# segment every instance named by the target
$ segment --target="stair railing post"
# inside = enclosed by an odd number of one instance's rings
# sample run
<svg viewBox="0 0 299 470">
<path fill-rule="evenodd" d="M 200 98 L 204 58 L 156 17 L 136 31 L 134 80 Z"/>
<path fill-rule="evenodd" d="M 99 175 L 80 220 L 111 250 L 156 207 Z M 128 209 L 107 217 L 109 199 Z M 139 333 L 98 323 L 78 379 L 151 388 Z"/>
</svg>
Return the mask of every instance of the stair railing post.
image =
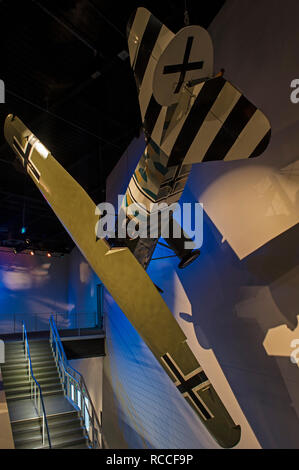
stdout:
<svg viewBox="0 0 299 470">
<path fill-rule="evenodd" d="M 92 407 L 92 435 L 93 449 L 95 446 L 95 436 L 94 421 L 94 411 Z"/>
<path fill-rule="evenodd" d="M 43 415 L 43 421 L 42 436 L 42 443 L 44 447 L 44 433 L 45 421 L 44 412 Z"/>
</svg>

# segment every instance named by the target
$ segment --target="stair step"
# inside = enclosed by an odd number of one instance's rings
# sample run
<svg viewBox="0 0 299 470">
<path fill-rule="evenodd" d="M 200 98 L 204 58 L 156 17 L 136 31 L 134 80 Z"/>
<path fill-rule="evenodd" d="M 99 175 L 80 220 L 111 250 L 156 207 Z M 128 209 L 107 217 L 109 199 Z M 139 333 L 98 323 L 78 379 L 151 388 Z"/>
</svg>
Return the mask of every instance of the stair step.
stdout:
<svg viewBox="0 0 299 470">
<path fill-rule="evenodd" d="M 27 377 L 16 380 L 17 379 L 7 381 L 5 378 L 4 383 L 4 387 L 5 391 L 10 390 L 10 389 L 15 387 L 17 388 L 30 385 L 30 383 L 27 375 Z M 59 377 L 57 373 L 56 375 L 48 377 L 40 378 L 37 380 L 41 387 L 42 387 L 48 384 L 56 383 L 60 383 Z"/>
<path fill-rule="evenodd" d="M 6 398 L 9 399 L 10 395 L 14 395 L 18 394 L 29 393 L 31 389 L 29 383 L 27 386 L 17 387 L 5 388 L 5 390 Z"/>
<path fill-rule="evenodd" d="M 56 368 L 51 369 L 48 371 L 42 371 L 40 372 L 34 371 L 35 377 L 37 378 L 39 377 L 41 379 L 45 377 L 47 377 L 46 378 L 55 376 L 59 375 L 56 366 L 54 367 Z"/>
<path fill-rule="evenodd" d="M 5 343 L 5 347 L 6 349 L 13 348 L 23 347 L 24 345 L 23 341 L 6 341 Z"/>
<path fill-rule="evenodd" d="M 2 374 L 4 382 L 4 383 L 8 383 L 12 381 L 27 380 L 28 380 L 28 372 L 26 371 L 21 372 L 19 373 L 7 372 L 9 373 Z"/>
<path fill-rule="evenodd" d="M 25 359 L 25 355 L 23 352 L 17 353 L 7 353 L 6 351 L 5 357 L 5 361 L 8 362 L 12 362 L 10 361 Z M 45 351 L 33 352 L 30 350 L 31 361 L 34 358 L 44 357 L 53 358 L 53 356 L 51 352 L 49 351 Z"/>
<path fill-rule="evenodd" d="M 62 446 L 59 448 L 64 449 L 83 449 L 90 450 L 91 447 L 89 447 L 88 442 L 82 442 L 84 443 L 73 445 L 69 445 L 66 447 Z"/>
<path fill-rule="evenodd" d="M 33 350 L 34 349 L 39 349 L 41 350 L 45 348 L 51 348 L 51 346 L 49 342 L 41 343 L 29 342 L 29 348 Z M 22 342 L 18 342 L 20 343 L 5 343 L 5 348 L 8 350 L 15 350 L 24 349 L 24 343 Z"/>
<path fill-rule="evenodd" d="M 52 440 L 51 438 L 52 447 L 53 449 L 57 448 L 66 449 L 72 448 L 75 445 L 81 445 L 88 446 L 88 438 L 83 435 L 84 436 L 79 437 L 79 436 L 75 438 L 75 436 L 69 438 L 68 440 L 65 436 L 65 438 L 56 439 Z"/>
<path fill-rule="evenodd" d="M 67 427 L 59 425 L 51 428 L 49 424 L 50 438 L 58 438 L 66 435 L 68 436 L 74 434 L 84 435 L 84 428 L 82 427 L 80 422 L 75 422 Z M 35 441 L 39 441 L 42 436 L 42 428 L 43 427 L 39 426 L 35 429 L 31 428 L 29 432 L 15 433 L 13 432 L 15 444 L 22 442 Z"/>
<path fill-rule="evenodd" d="M 8 384 L 12 382 L 23 381 L 27 380 L 28 382 L 28 372 L 26 371 L 16 373 L 12 371 L 11 372 L 3 374 L 3 376 L 4 384 Z M 39 372 L 39 373 L 34 372 L 35 378 L 39 381 L 45 378 L 47 379 L 54 378 L 58 376 L 58 372 L 56 368 L 55 369 L 43 372 Z"/>
<path fill-rule="evenodd" d="M 23 434 L 32 433 L 42 430 L 42 419 L 37 418 L 35 419 L 31 419 L 29 420 L 12 423 L 12 428 L 14 436 L 18 436 Z M 47 416 L 47 419 L 50 432 L 56 428 L 62 426 L 64 430 L 68 427 L 81 426 L 81 420 L 76 412 L 70 416 L 60 418 L 60 419 L 53 420 L 49 419 L 52 417 Z"/>
<path fill-rule="evenodd" d="M 10 385 L 6 386 L 5 384 L 5 391 L 6 395 L 7 395 L 15 391 L 19 391 L 18 392 L 23 390 L 26 391 L 29 389 L 30 391 L 30 385 L 29 381 L 25 384 Z M 43 385 L 42 390 L 42 392 L 50 389 L 54 387 L 54 388 L 58 388 L 62 384 L 58 381 L 54 383 L 50 383 Z"/>
<path fill-rule="evenodd" d="M 28 377 L 28 360 L 25 359 L 24 348 L 24 344 L 21 341 L 13 343 L 6 344 L 6 362 L 1 368 L 3 374 L 4 388 L 8 405 L 13 406 L 13 402 L 19 402 L 23 400 L 31 398 L 31 387 Z M 89 449 L 90 447 L 86 431 L 82 423 L 82 419 L 79 412 L 75 408 L 74 411 L 47 416 L 47 420 L 52 444 L 52 448 L 75 449 Z M 64 396 L 63 388 L 52 350 L 48 341 L 30 341 L 29 344 L 33 372 L 42 389 L 43 397 L 54 396 Z M 45 432 L 45 446 L 42 445 L 42 417 L 12 422 L 12 429 L 16 449 L 48 449 L 47 432 Z"/>
<path fill-rule="evenodd" d="M 27 376 L 26 378 L 22 378 L 21 380 L 7 381 L 5 378 L 4 383 L 4 389 L 6 392 L 10 390 L 11 388 L 28 387 L 30 386 L 30 383 Z"/>
<path fill-rule="evenodd" d="M 73 411 L 70 411 L 58 413 L 47 415 L 47 418 L 48 422 L 54 422 L 72 419 L 75 418 L 80 418 L 79 412 L 78 411 L 74 409 Z M 12 421 L 12 426 L 16 427 L 26 425 L 30 425 L 30 423 L 33 423 L 42 422 L 42 418 L 38 417 L 34 418 L 30 418 L 22 420 L 14 421 Z"/>
<path fill-rule="evenodd" d="M 33 348 L 29 347 L 30 353 L 30 354 L 34 355 L 35 354 L 53 354 L 51 348 Z M 16 349 L 9 349 L 5 348 L 6 355 L 9 356 L 25 354 L 25 348 L 23 347 Z"/>
<path fill-rule="evenodd" d="M 30 393 L 29 391 L 29 393 L 17 394 L 6 396 L 7 402 L 11 402 L 13 401 L 26 399 L 31 398 Z M 48 391 L 42 391 L 43 397 L 55 395 L 64 395 L 64 393 L 62 389 L 60 387 L 59 389 Z"/>
<path fill-rule="evenodd" d="M 84 434 L 84 429 L 80 427 L 77 427 L 71 430 L 61 430 L 51 433 L 50 432 L 50 437 L 52 445 L 52 448 L 58 448 L 62 446 L 65 448 L 69 445 L 76 445 L 88 442 L 88 441 Z M 33 436 L 21 439 L 15 439 L 15 445 L 17 449 L 35 449 L 42 448 L 42 442 L 41 433 L 39 433 L 39 436 Z M 45 442 L 47 445 L 47 436 L 45 436 Z M 48 445 L 44 446 L 48 448 Z"/>
<path fill-rule="evenodd" d="M 70 434 L 76 431 L 73 430 L 81 430 L 83 434 L 84 431 L 79 418 L 67 421 L 63 421 L 55 423 L 48 422 L 50 437 L 55 437 L 58 431 L 59 435 L 66 434 Z M 42 422 L 37 422 L 35 425 L 27 426 L 23 428 L 18 428 L 16 431 L 13 426 L 13 434 L 15 442 L 24 441 L 28 439 L 40 439 L 42 431 Z"/>
<path fill-rule="evenodd" d="M 2 373 L 4 380 L 7 378 L 15 377 L 28 376 L 28 367 L 24 368 L 25 367 L 8 367 L 10 368 L 2 369 Z M 39 367 L 34 369 L 34 373 L 35 375 L 51 373 L 57 372 L 57 368 L 56 365 L 49 365 L 47 366 Z"/>
<path fill-rule="evenodd" d="M 13 369 L 14 367 L 19 368 L 24 368 L 28 367 L 28 362 L 29 361 L 24 358 L 19 358 L 21 359 L 15 359 L 10 361 L 6 361 L 4 365 L 2 366 L 2 370 L 4 370 Z M 53 358 L 48 358 L 50 357 L 46 356 L 43 358 L 34 358 L 31 360 L 32 364 L 32 366 L 36 366 L 37 367 L 45 365 L 55 365 L 55 362 Z"/>
</svg>

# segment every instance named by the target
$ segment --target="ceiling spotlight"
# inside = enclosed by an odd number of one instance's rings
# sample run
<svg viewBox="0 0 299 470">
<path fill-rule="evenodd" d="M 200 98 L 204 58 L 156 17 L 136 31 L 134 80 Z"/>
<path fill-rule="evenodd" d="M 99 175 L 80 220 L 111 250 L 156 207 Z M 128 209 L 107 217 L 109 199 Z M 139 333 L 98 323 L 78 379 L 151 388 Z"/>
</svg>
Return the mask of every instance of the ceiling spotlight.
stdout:
<svg viewBox="0 0 299 470">
<path fill-rule="evenodd" d="M 124 50 L 123 50 L 117 54 L 120 59 L 124 61 L 129 57 L 128 51 Z"/>
<path fill-rule="evenodd" d="M 51 253 L 48 252 L 47 255 L 48 259 L 49 258 L 52 256 Z"/>
<path fill-rule="evenodd" d="M 31 256 L 34 256 L 35 254 L 33 250 L 31 250 L 30 253 Z"/>
</svg>

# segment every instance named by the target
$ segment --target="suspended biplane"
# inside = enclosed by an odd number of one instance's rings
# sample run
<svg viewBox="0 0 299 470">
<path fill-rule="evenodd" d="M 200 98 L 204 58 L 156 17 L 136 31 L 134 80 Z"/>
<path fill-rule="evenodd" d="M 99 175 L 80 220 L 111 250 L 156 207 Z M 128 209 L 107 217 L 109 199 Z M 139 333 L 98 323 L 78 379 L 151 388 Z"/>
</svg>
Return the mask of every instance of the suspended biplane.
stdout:
<svg viewBox="0 0 299 470">
<path fill-rule="evenodd" d="M 152 204 L 161 201 L 171 204 L 179 200 L 193 164 L 218 160 L 231 160 L 256 157 L 264 151 L 270 139 L 270 125 L 266 117 L 237 88 L 224 78 L 222 71 L 214 76 L 213 63 L 213 46 L 209 33 L 200 26 L 186 26 L 175 35 L 145 8 L 138 8 L 129 20 L 127 32 L 130 61 L 135 76 L 146 144 L 145 150 L 129 183 L 123 203 L 123 209 L 135 202 L 142 210 L 150 213 Z M 15 115 L 11 114 L 6 117 L 4 132 L 7 140 L 28 173 L 89 263 L 178 389 L 197 414 L 216 441 L 223 447 L 234 447 L 240 439 L 241 429 L 234 422 L 187 343 L 187 339 L 146 271 L 158 239 L 142 238 L 118 240 L 116 236 L 108 239 L 96 237 L 95 226 L 99 218 L 94 203 L 83 189 L 55 159 L 50 152 Z M 181 239 L 173 238 L 165 240 L 180 258 L 180 267 L 185 267 L 199 255 L 199 249 L 185 249 Z"/>
</svg>

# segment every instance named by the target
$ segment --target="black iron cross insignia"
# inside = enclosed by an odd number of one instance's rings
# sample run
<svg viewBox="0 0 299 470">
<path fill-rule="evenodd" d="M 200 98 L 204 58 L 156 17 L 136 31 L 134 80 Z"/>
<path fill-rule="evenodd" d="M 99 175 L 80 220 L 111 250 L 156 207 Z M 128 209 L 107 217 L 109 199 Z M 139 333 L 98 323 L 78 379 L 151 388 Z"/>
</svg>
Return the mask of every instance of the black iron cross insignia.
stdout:
<svg viewBox="0 0 299 470">
<path fill-rule="evenodd" d="M 181 64 L 171 65 L 165 66 L 163 70 L 163 74 L 168 74 L 180 72 L 180 75 L 178 83 L 174 92 L 175 94 L 179 93 L 184 82 L 186 72 L 191 70 L 202 69 L 204 61 L 188 62 L 193 42 L 194 37 L 188 37 L 185 51 L 184 56 L 183 63 Z"/>
<path fill-rule="evenodd" d="M 33 148 L 32 144 L 28 141 L 26 145 L 24 151 L 23 149 L 15 137 L 13 139 L 13 143 L 15 148 L 20 156 L 22 157 L 24 161 L 23 162 L 25 170 L 28 171 L 28 167 L 29 168 L 36 178 L 38 180 L 40 179 L 40 175 L 38 171 L 35 166 L 34 166 L 30 160 L 30 156 Z"/>
<path fill-rule="evenodd" d="M 207 377 L 203 371 L 199 372 L 195 372 L 193 376 L 187 379 L 183 377 L 182 372 L 181 374 L 174 362 L 170 357 L 169 354 L 164 354 L 162 358 L 176 378 L 177 379 L 176 384 L 177 388 L 184 396 L 187 395 L 191 400 L 195 406 L 206 419 L 210 419 L 213 417 L 200 400 L 194 390 L 197 386 L 209 381 Z"/>
</svg>

